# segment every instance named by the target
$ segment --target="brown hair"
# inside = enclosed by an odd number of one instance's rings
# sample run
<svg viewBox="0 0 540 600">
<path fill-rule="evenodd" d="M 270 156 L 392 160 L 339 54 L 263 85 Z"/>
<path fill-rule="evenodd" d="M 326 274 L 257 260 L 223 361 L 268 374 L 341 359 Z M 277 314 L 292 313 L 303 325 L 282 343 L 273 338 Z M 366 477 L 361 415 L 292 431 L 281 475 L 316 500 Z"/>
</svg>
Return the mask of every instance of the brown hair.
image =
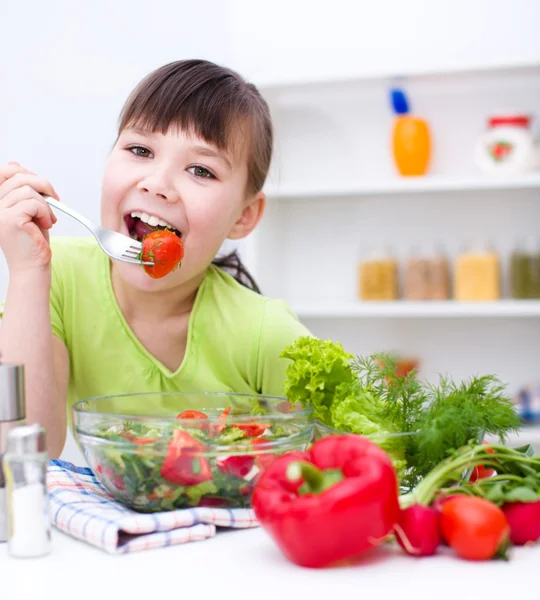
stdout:
<svg viewBox="0 0 540 600">
<path fill-rule="evenodd" d="M 270 165 L 273 146 L 273 130 L 268 106 L 254 85 L 248 83 L 236 72 L 204 60 L 184 60 L 167 64 L 151 73 L 139 83 L 128 99 L 122 110 L 119 127 L 119 134 L 128 126 L 141 127 L 153 132 L 166 133 L 172 125 L 185 131 L 189 131 L 222 150 L 230 148 L 233 143 L 241 143 L 248 158 L 248 178 L 246 192 L 252 194 L 262 190 Z M 214 264 L 232 273 L 239 282 L 260 293 L 255 282 L 243 265 L 236 251 L 228 255 L 214 260 Z"/>
</svg>

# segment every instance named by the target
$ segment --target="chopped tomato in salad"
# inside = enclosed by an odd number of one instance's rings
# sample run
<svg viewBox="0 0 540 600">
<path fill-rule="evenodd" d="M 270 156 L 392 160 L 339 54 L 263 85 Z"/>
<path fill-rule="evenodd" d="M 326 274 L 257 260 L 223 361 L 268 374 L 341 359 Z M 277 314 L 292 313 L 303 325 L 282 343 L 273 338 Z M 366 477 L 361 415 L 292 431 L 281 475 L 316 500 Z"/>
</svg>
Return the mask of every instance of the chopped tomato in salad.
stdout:
<svg viewBox="0 0 540 600">
<path fill-rule="evenodd" d="M 95 470 L 99 478 L 128 506 L 142 512 L 153 512 L 191 506 L 215 506 L 240 507 L 250 506 L 252 490 L 259 476 L 276 458 L 272 442 L 279 438 L 288 436 L 292 433 L 282 426 L 272 426 L 259 417 L 253 417 L 253 422 L 235 422 L 229 407 L 212 419 L 204 412 L 191 409 L 180 412 L 177 416 L 177 423 L 160 425 L 126 421 L 119 431 L 117 425 L 105 425 L 100 434 L 102 438 L 120 442 L 120 446 L 103 444 Z"/>
</svg>

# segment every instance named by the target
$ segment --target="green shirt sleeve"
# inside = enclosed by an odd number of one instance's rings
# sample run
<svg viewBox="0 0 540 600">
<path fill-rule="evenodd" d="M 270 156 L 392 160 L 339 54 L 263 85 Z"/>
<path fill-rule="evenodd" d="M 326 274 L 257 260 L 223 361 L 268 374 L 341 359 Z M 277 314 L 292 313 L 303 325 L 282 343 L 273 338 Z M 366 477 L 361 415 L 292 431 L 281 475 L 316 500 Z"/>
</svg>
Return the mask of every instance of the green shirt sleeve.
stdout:
<svg viewBox="0 0 540 600">
<path fill-rule="evenodd" d="M 257 389 L 263 394 L 283 396 L 284 392 L 284 384 L 286 376 L 286 369 L 291 360 L 278 357 L 283 350 L 301 336 L 311 336 L 311 332 L 298 320 L 285 301 L 274 299 L 266 301 L 261 327 L 259 342 L 257 369 Z"/>
</svg>

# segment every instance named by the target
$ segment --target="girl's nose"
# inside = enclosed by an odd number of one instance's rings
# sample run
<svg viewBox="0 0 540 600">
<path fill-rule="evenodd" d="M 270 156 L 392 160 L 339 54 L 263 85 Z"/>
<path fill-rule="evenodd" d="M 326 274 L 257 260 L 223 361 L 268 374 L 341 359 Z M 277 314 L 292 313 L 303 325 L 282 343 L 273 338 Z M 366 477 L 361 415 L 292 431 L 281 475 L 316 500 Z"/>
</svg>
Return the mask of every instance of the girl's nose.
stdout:
<svg viewBox="0 0 540 600">
<path fill-rule="evenodd" d="M 139 182 L 138 189 L 145 194 L 155 196 L 170 203 L 178 202 L 179 194 L 165 176 L 156 174 L 156 175 L 149 176 Z"/>
</svg>

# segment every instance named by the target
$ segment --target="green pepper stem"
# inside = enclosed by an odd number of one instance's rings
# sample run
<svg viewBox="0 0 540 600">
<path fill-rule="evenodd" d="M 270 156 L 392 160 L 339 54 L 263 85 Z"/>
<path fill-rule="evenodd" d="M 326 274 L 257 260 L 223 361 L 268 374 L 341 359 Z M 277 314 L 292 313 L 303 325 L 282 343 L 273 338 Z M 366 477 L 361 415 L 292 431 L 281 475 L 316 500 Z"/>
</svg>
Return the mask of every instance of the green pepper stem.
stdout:
<svg viewBox="0 0 540 600">
<path fill-rule="evenodd" d="M 304 461 L 293 461 L 288 466 L 286 472 L 286 476 L 289 481 L 294 482 L 304 481 L 298 490 L 299 495 L 310 494 L 319 494 L 332 487 L 344 479 L 342 471 L 338 469 L 330 469 L 320 470 L 311 463 Z"/>
<path fill-rule="evenodd" d="M 318 490 L 322 487 L 323 481 L 323 472 L 312 464 L 304 461 L 293 461 L 288 465 L 286 473 L 287 479 L 292 482 L 296 482 L 303 480 L 313 491 Z"/>
</svg>

